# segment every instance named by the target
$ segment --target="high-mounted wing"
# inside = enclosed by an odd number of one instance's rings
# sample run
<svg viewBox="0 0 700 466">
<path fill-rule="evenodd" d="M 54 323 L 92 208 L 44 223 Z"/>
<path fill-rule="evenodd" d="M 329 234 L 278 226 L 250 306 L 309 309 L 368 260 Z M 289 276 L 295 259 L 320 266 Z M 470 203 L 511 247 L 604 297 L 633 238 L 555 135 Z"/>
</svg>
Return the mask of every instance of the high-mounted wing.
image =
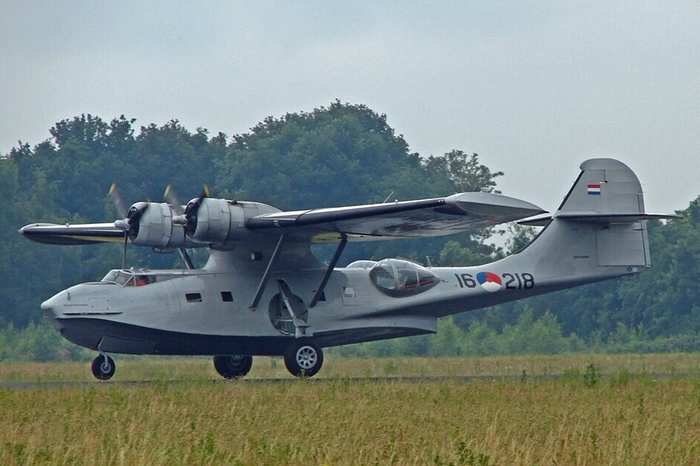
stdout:
<svg viewBox="0 0 700 466">
<path fill-rule="evenodd" d="M 454 194 L 450 197 L 367 205 L 286 212 L 268 213 L 248 219 L 244 225 L 251 230 L 274 230 L 285 229 L 288 234 L 296 236 L 310 236 L 314 242 L 322 242 L 337 238 L 338 234 L 345 234 L 356 240 L 432 237 L 448 235 L 463 231 L 482 228 L 529 217 L 546 212 L 536 205 L 514 198 L 496 194 L 478 192 Z"/>
<path fill-rule="evenodd" d="M 189 203 L 184 213 L 179 213 L 167 203 L 136 203 L 130 208 L 126 217 L 111 223 L 64 225 L 40 223 L 25 226 L 19 231 L 28 239 L 49 244 L 74 245 L 124 241 L 125 235 L 136 245 L 155 248 L 210 247 L 226 249 L 238 243 L 252 241 L 275 244 L 276 240 L 270 233 L 281 234 L 305 242 L 333 242 L 343 238 L 355 240 L 431 237 L 447 235 L 521 219 L 542 213 L 542 209 L 530 203 L 502 195 L 476 192 L 456 194 L 449 197 L 378 204 L 284 212 L 261 203 L 199 197 Z"/>
</svg>

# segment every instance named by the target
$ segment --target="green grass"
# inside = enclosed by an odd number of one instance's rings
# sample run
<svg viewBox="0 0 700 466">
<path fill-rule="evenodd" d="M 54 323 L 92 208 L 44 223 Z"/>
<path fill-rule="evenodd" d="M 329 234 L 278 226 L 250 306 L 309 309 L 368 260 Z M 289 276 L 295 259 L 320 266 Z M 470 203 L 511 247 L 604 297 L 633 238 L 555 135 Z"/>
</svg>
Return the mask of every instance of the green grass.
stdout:
<svg viewBox="0 0 700 466">
<path fill-rule="evenodd" d="M 556 374 L 584 373 L 590 364 L 604 376 L 616 375 L 621 371 L 633 374 L 664 373 L 700 374 L 700 358 L 697 354 L 680 353 L 676 354 L 633 354 L 629 355 L 581 354 L 546 356 L 514 356 L 423 358 L 347 358 L 326 356 L 323 369 L 315 378 L 417 376 L 429 377 L 462 375 L 497 376 L 545 376 Z M 117 370 L 113 381 L 142 380 L 178 380 L 199 381 L 220 379 L 210 357 L 136 357 L 115 355 Z M 32 363 L 22 362 L 5 362 L 0 365 L 0 382 L 29 382 L 94 381 L 89 369 L 90 362 Z M 291 378 L 281 358 L 256 357 L 251 371 L 247 378 Z"/>
<path fill-rule="evenodd" d="M 347 360 L 329 358 L 318 380 L 292 380 L 280 359 L 258 358 L 250 375 L 254 382 L 220 381 L 207 358 L 139 358 L 119 361 L 115 382 L 72 385 L 40 385 L 22 389 L 0 388 L 0 464 L 70 463 L 77 464 L 522 464 L 697 464 L 700 453 L 700 380 L 697 355 L 573 356 L 546 357 Z M 84 363 L 17 364 L 0 365 L 0 381 L 90 381 L 89 366 Z M 439 375 L 471 375 L 514 375 L 506 380 L 432 380 L 418 381 L 353 379 L 366 376 Z M 655 378 L 654 372 L 675 372 L 679 375 Z M 534 379 L 528 376 L 556 374 L 561 377 Z M 118 381 L 151 380 L 143 384 L 126 384 Z M 274 382 L 265 379 L 273 377 L 287 379 Z"/>
</svg>

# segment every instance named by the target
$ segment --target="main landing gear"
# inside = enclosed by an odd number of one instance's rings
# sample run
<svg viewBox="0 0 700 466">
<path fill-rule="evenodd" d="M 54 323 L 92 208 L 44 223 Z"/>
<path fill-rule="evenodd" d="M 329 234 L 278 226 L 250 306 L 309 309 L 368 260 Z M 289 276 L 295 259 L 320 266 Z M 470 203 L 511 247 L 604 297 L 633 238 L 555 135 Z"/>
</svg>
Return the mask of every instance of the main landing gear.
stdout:
<svg viewBox="0 0 700 466">
<path fill-rule="evenodd" d="M 227 379 L 231 379 L 243 377 L 248 374 L 252 366 L 253 360 L 252 356 L 230 355 L 232 356 L 214 356 L 213 360 L 215 368 L 221 376 Z"/>
<path fill-rule="evenodd" d="M 111 378 L 115 373 L 116 367 L 114 360 L 106 354 L 102 353 L 93 360 L 91 367 L 92 374 L 99 380 L 107 380 Z"/>
<path fill-rule="evenodd" d="M 299 377 L 312 377 L 321 369 L 323 362 L 323 353 L 320 347 L 311 341 L 306 339 L 297 339 L 289 345 L 284 355 L 285 366 L 292 375 Z"/>
<path fill-rule="evenodd" d="M 320 347 L 308 339 L 295 339 L 290 343 L 285 352 L 284 357 L 285 366 L 290 373 L 297 377 L 312 377 L 321 369 L 323 362 L 323 353 Z M 241 378 L 248 374 L 252 366 L 253 356 L 229 355 L 220 355 L 213 358 L 215 369 L 221 376 L 227 379 L 232 379 Z"/>
</svg>

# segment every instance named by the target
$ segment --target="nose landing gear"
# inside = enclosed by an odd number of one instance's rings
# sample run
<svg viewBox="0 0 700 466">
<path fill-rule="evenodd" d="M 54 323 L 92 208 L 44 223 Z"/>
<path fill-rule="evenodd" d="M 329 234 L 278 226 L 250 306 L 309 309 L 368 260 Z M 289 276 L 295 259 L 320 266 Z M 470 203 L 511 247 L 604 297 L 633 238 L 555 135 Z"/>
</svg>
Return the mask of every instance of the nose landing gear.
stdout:
<svg viewBox="0 0 700 466">
<path fill-rule="evenodd" d="M 93 360 L 91 367 L 92 374 L 99 380 L 108 380 L 114 375 L 116 368 L 115 362 L 111 357 L 104 353 L 102 353 Z"/>
</svg>

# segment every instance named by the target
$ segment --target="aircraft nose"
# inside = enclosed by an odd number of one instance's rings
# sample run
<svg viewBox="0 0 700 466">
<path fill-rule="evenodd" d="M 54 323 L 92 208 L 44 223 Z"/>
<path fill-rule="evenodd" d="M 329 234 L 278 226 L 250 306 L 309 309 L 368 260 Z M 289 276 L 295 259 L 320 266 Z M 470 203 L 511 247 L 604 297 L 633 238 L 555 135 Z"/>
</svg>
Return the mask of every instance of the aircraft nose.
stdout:
<svg viewBox="0 0 700 466">
<path fill-rule="evenodd" d="M 58 303 L 58 294 L 57 294 L 43 302 L 41 305 L 41 309 L 43 310 L 45 314 L 50 315 L 56 315 L 56 310 Z"/>
<path fill-rule="evenodd" d="M 42 303 L 41 305 L 41 309 L 45 311 L 50 310 L 53 308 L 53 303 L 54 299 L 52 298 L 50 298 Z"/>
</svg>

